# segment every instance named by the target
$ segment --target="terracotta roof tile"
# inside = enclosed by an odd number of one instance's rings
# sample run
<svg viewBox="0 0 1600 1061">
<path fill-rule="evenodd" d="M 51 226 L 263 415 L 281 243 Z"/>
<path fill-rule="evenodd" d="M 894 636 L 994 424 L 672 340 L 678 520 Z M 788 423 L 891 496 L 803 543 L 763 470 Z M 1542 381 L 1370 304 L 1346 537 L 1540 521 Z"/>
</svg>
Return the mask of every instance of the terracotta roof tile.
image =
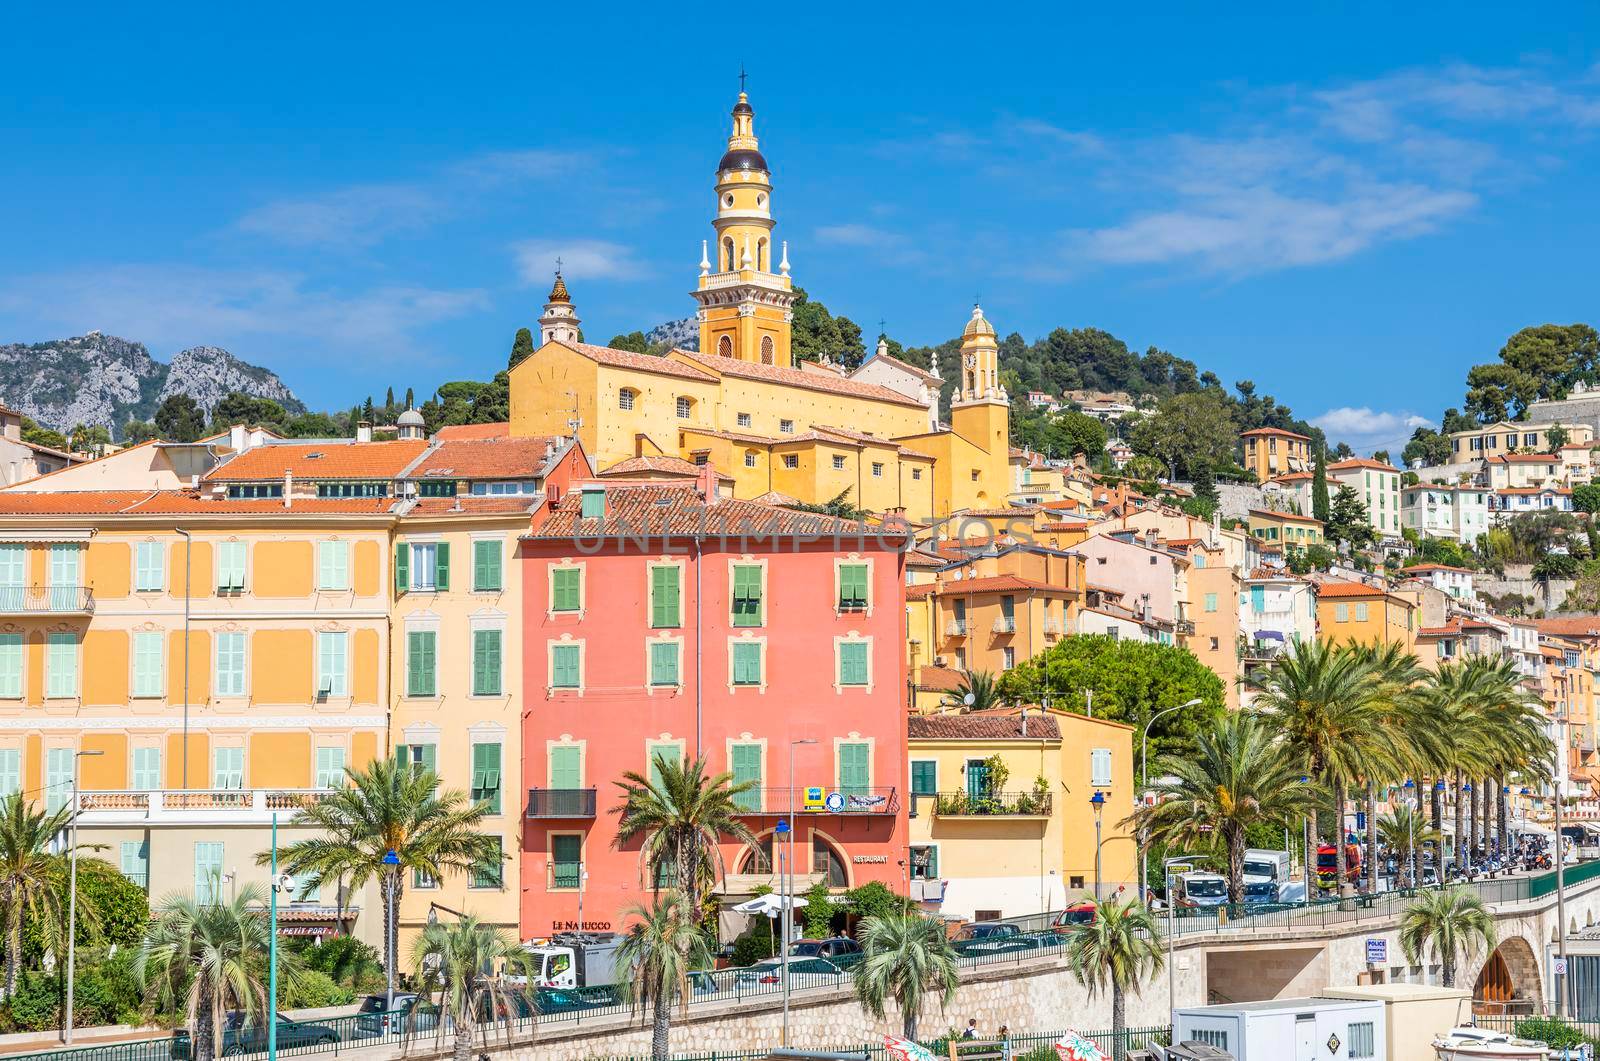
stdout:
<svg viewBox="0 0 1600 1061">
<path fill-rule="evenodd" d="M 1241 437 L 1264 437 L 1269 436 L 1286 437 L 1310 442 L 1310 437 L 1286 430 L 1268 427 L 1264 427 L 1241 432 Z"/>
<path fill-rule="evenodd" d="M 0 517 L 51 516 L 136 516 L 178 514 L 228 515 L 235 514 L 298 516 L 309 514 L 386 514 L 395 501 L 389 498 L 291 498 L 287 508 L 283 499 L 234 499 L 205 496 L 191 491 L 105 490 L 28 493 L 0 493 Z"/>
<path fill-rule="evenodd" d="M 1518 463 L 1525 464 L 1559 464 L 1563 462 L 1557 454 L 1527 454 L 1513 453 L 1497 455 L 1487 458 L 1488 463 L 1509 464 Z"/>
<path fill-rule="evenodd" d="M 1418 573 L 1434 571 L 1442 571 L 1475 574 L 1470 569 L 1449 565 L 1426 563 L 1412 565 L 1401 568 L 1401 573 Z"/>
<path fill-rule="evenodd" d="M 1336 471 L 1360 469 L 1368 469 L 1399 473 L 1399 469 L 1387 463 L 1365 458 L 1350 458 L 1327 465 L 1327 471 Z"/>
<path fill-rule="evenodd" d="M 1312 517 L 1304 516 L 1298 514 L 1264 509 L 1250 509 L 1247 513 L 1251 516 L 1258 516 L 1270 519 L 1281 519 L 1294 522 L 1309 523 L 1315 523 L 1321 526 L 1321 521 L 1317 520 Z"/>
<path fill-rule="evenodd" d="M 1384 596 L 1388 593 L 1385 589 L 1361 583 L 1342 581 L 1327 581 L 1320 584 L 1317 591 L 1320 597 L 1343 597 Z"/>
<path fill-rule="evenodd" d="M 908 720 L 908 736 L 912 739 L 968 739 L 973 740 L 1024 739 L 1022 715 L 962 714 L 944 715 L 910 716 Z M 1026 716 L 1026 739 L 1060 739 L 1060 729 L 1056 718 L 1048 714 L 1031 713 Z"/>
<path fill-rule="evenodd" d="M 447 439 L 426 453 L 421 462 L 407 472 L 407 478 L 425 479 L 438 478 L 467 480 L 482 479 L 519 479 L 540 476 L 547 471 L 547 449 L 552 458 L 561 453 L 566 440 L 558 436 L 527 436 L 523 437 L 494 437 L 478 439 Z"/>
<path fill-rule="evenodd" d="M 713 377 L 695 367 L 667 357 L 661 357 L 583 343 L 561 344 L 598 363 L 615 367 L 627 368 L 707 382 L 711 382 Z"/>
<path fill-rule="evenodd" d="M 886 353 L 876 353 L 863 364 L 862 368 L 874 361 L 879 361 L 903 370 L 925 382 L 936 385 L 943 383 L 941 377 L 934 375 L 929 371 L 918 367 Z"/>
<path fill-rule="evenodd" d="M 245 451 L 219 465 L 204 477 L 207 482 L 281 480 L 287 471 L 302 480 L 394 479 L 428 448 L 425 440 L 408 440 L 382 442 L 324 441 L 305 443 L 263 445 Z"/>
<path fill-rule="evenodd" d="M 600 477 L 625 477 L 649 472 L 673 474 L 691 478 L 697 477 L 703 468 L 676 456 L 646 455 L 624 460 L 612 465 L 598 473 Z M 734 477 L 717 471 L 719 480 L 734 481 Z"/>
<path fill-rule="evenodd" d="M 532 495 L 514 495 L 484 496 L 461 495 L 456 497 L 430 497 L 418 498 L 406 512 L 405 517 L 428 517 L 454 515 L 483 515 L 529 513 L 533 508 L 542 503 L 542 498 Z"/>
<path fill-rule="evenodd" d="M 1535 624 L 1541 633 L 1558 636 L 1600 637 L 1600 615 L 1583 615 L 1549 618 L 1536 620 Z"/>
<path fill-rule="evenodd" d="M 1074 595 L 1078 592 L 1065 586 L 1054 585 L 1007 574 L 974 578 L 947 580 L 927 585 L 933 587 L 930 591 L 942 596 L 954 596 L 978 593 L 1015 591 L 1020 592 L 1034 591 L 1068 595 Z"/>
<path fill-rule="evenodd" d="M 705 501 L 693 484 L 672 482 L 607 485 L 605 517 L 581 518 L 582 490 L 571 489 L 551 517 L 529 535 L 536 539 L 713 535 L 756 539 L 805 534 L 888 541 L 897 536 L 888 530 L 829 516 L 726 498 Z"/>
<path fill-rule="evenodd" d="M 919 408 L 925 408 L 922 403 L 882 386 L 850 379 L 818 374 L 781 366 L 760 364 L 698 352 L 677 350 L 673 352 L 715 373 L 764 381 L 806 389 L 841 394 Z"/>
</svg>

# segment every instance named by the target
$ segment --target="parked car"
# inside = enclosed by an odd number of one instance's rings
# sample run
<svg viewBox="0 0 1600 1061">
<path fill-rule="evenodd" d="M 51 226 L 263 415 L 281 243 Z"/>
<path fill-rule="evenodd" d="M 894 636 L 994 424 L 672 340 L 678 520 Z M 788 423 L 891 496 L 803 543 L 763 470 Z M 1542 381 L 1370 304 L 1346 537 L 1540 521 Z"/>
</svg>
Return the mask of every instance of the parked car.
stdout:
<svg viewBox="0 0 1600 1061">
<path fill-rule="evenodd" d="M 355 1036 L 363 1038 L 377 1037 L 386 1034 L 405 1035 L 434 1030 L 438 1027 L 439 1015 L 438 1007 L 412 992 L 396 992 L 392 1008 L 388 1006 L 388 999 L 386 994 L 372 994 L 363 999 L 354 1022 Z"/>
<path fill-rule="evenodd" d="M 817 957 L 826 958 L 842 968 L 861 960 L 863 953 L 860 944 L 847 936 L 822 939 L 801 939 L 791 944 L 789 952 L 791 961 L 797 957 Z"/>
<path fill-rule="evenodd" d="M 752 987 L 781 984 L 783 960 L 775 957 L 763 960 L 739 972 L 736 980 L 741 987 Z M 790 978 L 804 977 L 809 978 L 826 975 L 838 978 L 843 971 L 831 961 L 818 957 L 791 958 L 788 964 Z"/>
<path fill-rule="evenodd" d="M 1083 900 L 1069 906 L 1056 916 L 1052 924 L 1052 928 L 1059 932 L 1068 930 L 1077 925 L 1093 923 L 1096 913 L 1096 904 L 1090 900 Z"/>
<path fill-rule="evenodd" d="M 591 1010 L 617 1004 L 619 998 L 615 988 L 606 987 L 586 989 L 562 988 L 539 989 L 535 1002 L 538 1014 L 545 1016 Z M 519 1000 L 517 1007 L 520 1011 L 522 1005 Z"/>
<path fill-rule="evenodd" d="M 226 1014 L 221 1054 L 227 1056 L 266 1052 L 268 1043 L 268 1031 L 265 1019 L 247 1023 L 243 1012 L 233 1011 Z M 330 1025 L 296 1021 L 277 1013 L 276 1042 L 279 1050 L 339 1042 L 341 1036 Z M 174 1034 L 170 1055 L 178 1061 L 187 1061 L 192 1055 L 189 1033 L 183 1029 Z"/>
<path fill-rule="evenodd" d="M 957 935 L 957 941 L 992 941 L 1018 937 L 1022 934 L 1019 926 L 1013 923 L 997 922 L 981 922 L 967 925 Z"/>
</svg>

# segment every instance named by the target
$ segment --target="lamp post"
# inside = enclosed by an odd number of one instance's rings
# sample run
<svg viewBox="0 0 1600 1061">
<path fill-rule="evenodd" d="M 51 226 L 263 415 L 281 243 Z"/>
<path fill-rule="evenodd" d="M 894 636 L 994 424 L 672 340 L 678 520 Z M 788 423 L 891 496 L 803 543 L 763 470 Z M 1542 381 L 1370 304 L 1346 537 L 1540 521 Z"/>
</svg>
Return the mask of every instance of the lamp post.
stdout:
<svg viewBox="0 0 1600 1061">
<path fill-rule="evenodd" d="M 783 929 L 781 959 L 783 983 L 783 1017 L 781 1043 L 786 1048 L 788 1044 L 789 1007 L 791 987 L 788 972 L 788 959 L 790 939 L 793 931 L 794 891 L 795 883 L 795 855 L 796 779 L 794 763 L 795 748 L 804 745 L 814 745 L 818 743 L 814 737 L 789 740 L 789 777 L 790 800 L 788 827 L 788 879 L 783 905 Z"/>
<path fill-rule="evenodd" d="M 1148 786 L 1148 738 L 1150 729 L 1155 721 L 1168 713 L 1191 707 L 1198 706 L 1203 702 L 1200 698 L 1192 698 L 1184 703 L 1165 708 L 1152 715 L 1144 724 L 1141 739 L 1140 774 L 1139 782 L 1141 790 Z M 1137 858 L 1139 866 L 1140 898 L 1143 903 L 1146 892 L 1146 871 L 1141 829 L 1136 837 Z"/>
<path fill-rule="evenodd" d="M 1089 801 L 1094 814 L 1096 839 L 1095 860 L 1095 899 L 1098 907 L 1101 897 L 1101 842 L 1102 820 L 1105 797 L 1103 792 L 1096 790 Z"/>
<path fill-rule="evenodd" d="M 394 923 L 396 915 L 394 908 L 394 882 L 400 861 L 397 854 L 393 849 L 388 849 L 381 862 L 386 868 L 386 948 L 389 952 L 386 968 L 386 1022 L 388 1012 L 393 1010 L 394 985 L 395 981 L 394 966 L 397 956 L 397 942 L 394 937 Z"/>
<path fill-rule="evenodd" d="M 577 911 L 577 929 L 580 936 L 584 930 L 584 920 L 583 911 L 584 893 L 586 882 L 589 876 L 585 867 L 580 862 L 578 880 Z"/>
<path fill-rule="evenodd" d="M 1436 842 L 1436 881 L 1442 889 L 1445 883 L 1444 853 L 1445 849 L 1442 816 L 1441 818 L 1439 836 Z M 1439 798 L 1442 804 L 1447 787 L 1442 778 L 1435 781 L 1434 791 L 1439 794 Z"/>
<path fill-rule="evenodd" d="M 277 838 L 278 814 L 273 812 L 271 823 L 271 875 L 269 899 L 269 945 L 267 1053 L 268 1061 L 277 1061 L 277 1023 L 278 919 L 278 896 L 281 891 L 291 891 L 295 881 L 287 874 L 279 875 Z"/>
<path fill-rule="evenodd" d="M 75 967 L 76 883 L 78 859 L 77 829 L 80 812 L 80 759 L 86 756 L 100 756 L 104 752 L 100 750 L 79 750 L 74 753 L 72 785 L 72 812 L 70 822 L 69 847 L 69 915 L 64 1041 L 69 1044 L 73 1042 Z"/>
<path fill-rule="evenodd" d="M 1558 1018 L 1565 1015 L 1568 983 L 1565 971 L 1568 967 L 1567 940 L 1567 924 L 1564 900 L 1564 841 L 1561 818 L 1563 768 L 1563 750 L 1558 746 L 1555 750 L 1555 773 L 1552 778 L 1554 799 L 1554 847 L 1556 870 L 1556 887 L 1558 922 L 1558 944 L 1559 968 L 1564 971 L 1557 974 L 1556 1013 Z"/>
</svg>

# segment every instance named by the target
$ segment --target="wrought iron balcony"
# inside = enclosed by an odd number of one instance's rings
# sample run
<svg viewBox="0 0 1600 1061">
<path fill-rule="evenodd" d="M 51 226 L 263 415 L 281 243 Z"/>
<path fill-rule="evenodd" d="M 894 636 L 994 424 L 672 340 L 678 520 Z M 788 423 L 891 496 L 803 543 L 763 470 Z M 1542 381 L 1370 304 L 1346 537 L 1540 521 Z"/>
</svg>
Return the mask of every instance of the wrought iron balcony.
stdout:
<svg viewBox="0 0 1600 1061">
<path fill-rule="evenodd" d="M 1011 634 L 1015 632 L 1016 626 L 1014 617 L 1009 617 L 1001 616 L 994 620 L 992 628 L 993 632 L 997 634 Z"/>
<path fill-rule="evenodd" d="M 970 793 L 963 791 L 939 793 L 935 798 L 934 813 L 936 817 L 1050 817 L 1053 808 L 1052 793 L 1047 791 Z"/>
<path fill-rule="evenodd" d="M 530 788 L 526 817 L 538 819 L 583 819 L 596 817 L 597 789 L 592 788 L 568 789 Z"/>
<path fill-rule="evenodd" d="M 92 614 L 94 610 L 93 592 L 86 587 L 76 586 L 0 586 L 0 614 L 12 615 L 31 614 Z"/>
<path fill-rule="evenodd" d="M 854 790 L 822 790 L 822 801 L 806 799 L 816 791 L 803 788 L 754 788 L 737 794 L 734 799 L 743 815 L 788 816 L 792 804 L 796 815 L 829 816 L 870 816 L 895 814 L 899 807 L 896 789 L 891 787 Z M 832 796 L 838 796 L 831 807 L 829 803 Z"/>
<path fill-rule="evenodd" d="M 963 619 L 953 619 L 948 621 L 945 627 L 945 634 L 949 637 L 965 637 L 967 634 L 967 621 Z"/>
</svg>

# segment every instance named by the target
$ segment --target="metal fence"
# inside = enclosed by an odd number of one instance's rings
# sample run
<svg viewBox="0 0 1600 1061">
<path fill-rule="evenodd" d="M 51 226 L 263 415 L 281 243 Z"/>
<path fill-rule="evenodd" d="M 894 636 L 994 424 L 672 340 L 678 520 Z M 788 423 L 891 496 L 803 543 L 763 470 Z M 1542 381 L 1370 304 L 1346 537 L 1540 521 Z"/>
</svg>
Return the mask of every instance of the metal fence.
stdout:
<svg viewBox="0 0 1600 1061">
<path fill-rule="evenodd" d="M 1056 1060 L 1053 1045 L 1065 1032 L 1054 1032 L 1009 1035 L 1000 1048 L 1003 1056 L 1013 1061 Z M 757 1050 L 673 1053 L 672 1061 L 764 1061 L 772 1053 L 769 1048 Z M 871 1043 L 818 1045 L 802 1044 L 798 1049 L 839 1054 L 863 1054 L 873 1061 L 884 1061 L 890 1056 L 879 1039 Z M 1140 1050 L 1157 1043 L 1166 1043 L 1170 1032 L 1170 1025 L 1125 1029 L 1121 1036 L 1125 1050 Z M 1110 1057 L 1116 1034 L 1108 1030 L 1075 1033 L 1095 1043 Z M 948 1033 L 939 1037 L 921 1039 L 920 1043 L 938 1057 L 948 1057 L 948 1046 L 952 1039 Z M 965 1049 L 957 1041 L 957 1056 L 970 1052 L 986 1057 L 994 1057 L 997 1047 L 975 1044 Z M 649 1061 L 646 1057 L 635 1055 L 606 1055 L 593 1061 Z"/>
</svg>

